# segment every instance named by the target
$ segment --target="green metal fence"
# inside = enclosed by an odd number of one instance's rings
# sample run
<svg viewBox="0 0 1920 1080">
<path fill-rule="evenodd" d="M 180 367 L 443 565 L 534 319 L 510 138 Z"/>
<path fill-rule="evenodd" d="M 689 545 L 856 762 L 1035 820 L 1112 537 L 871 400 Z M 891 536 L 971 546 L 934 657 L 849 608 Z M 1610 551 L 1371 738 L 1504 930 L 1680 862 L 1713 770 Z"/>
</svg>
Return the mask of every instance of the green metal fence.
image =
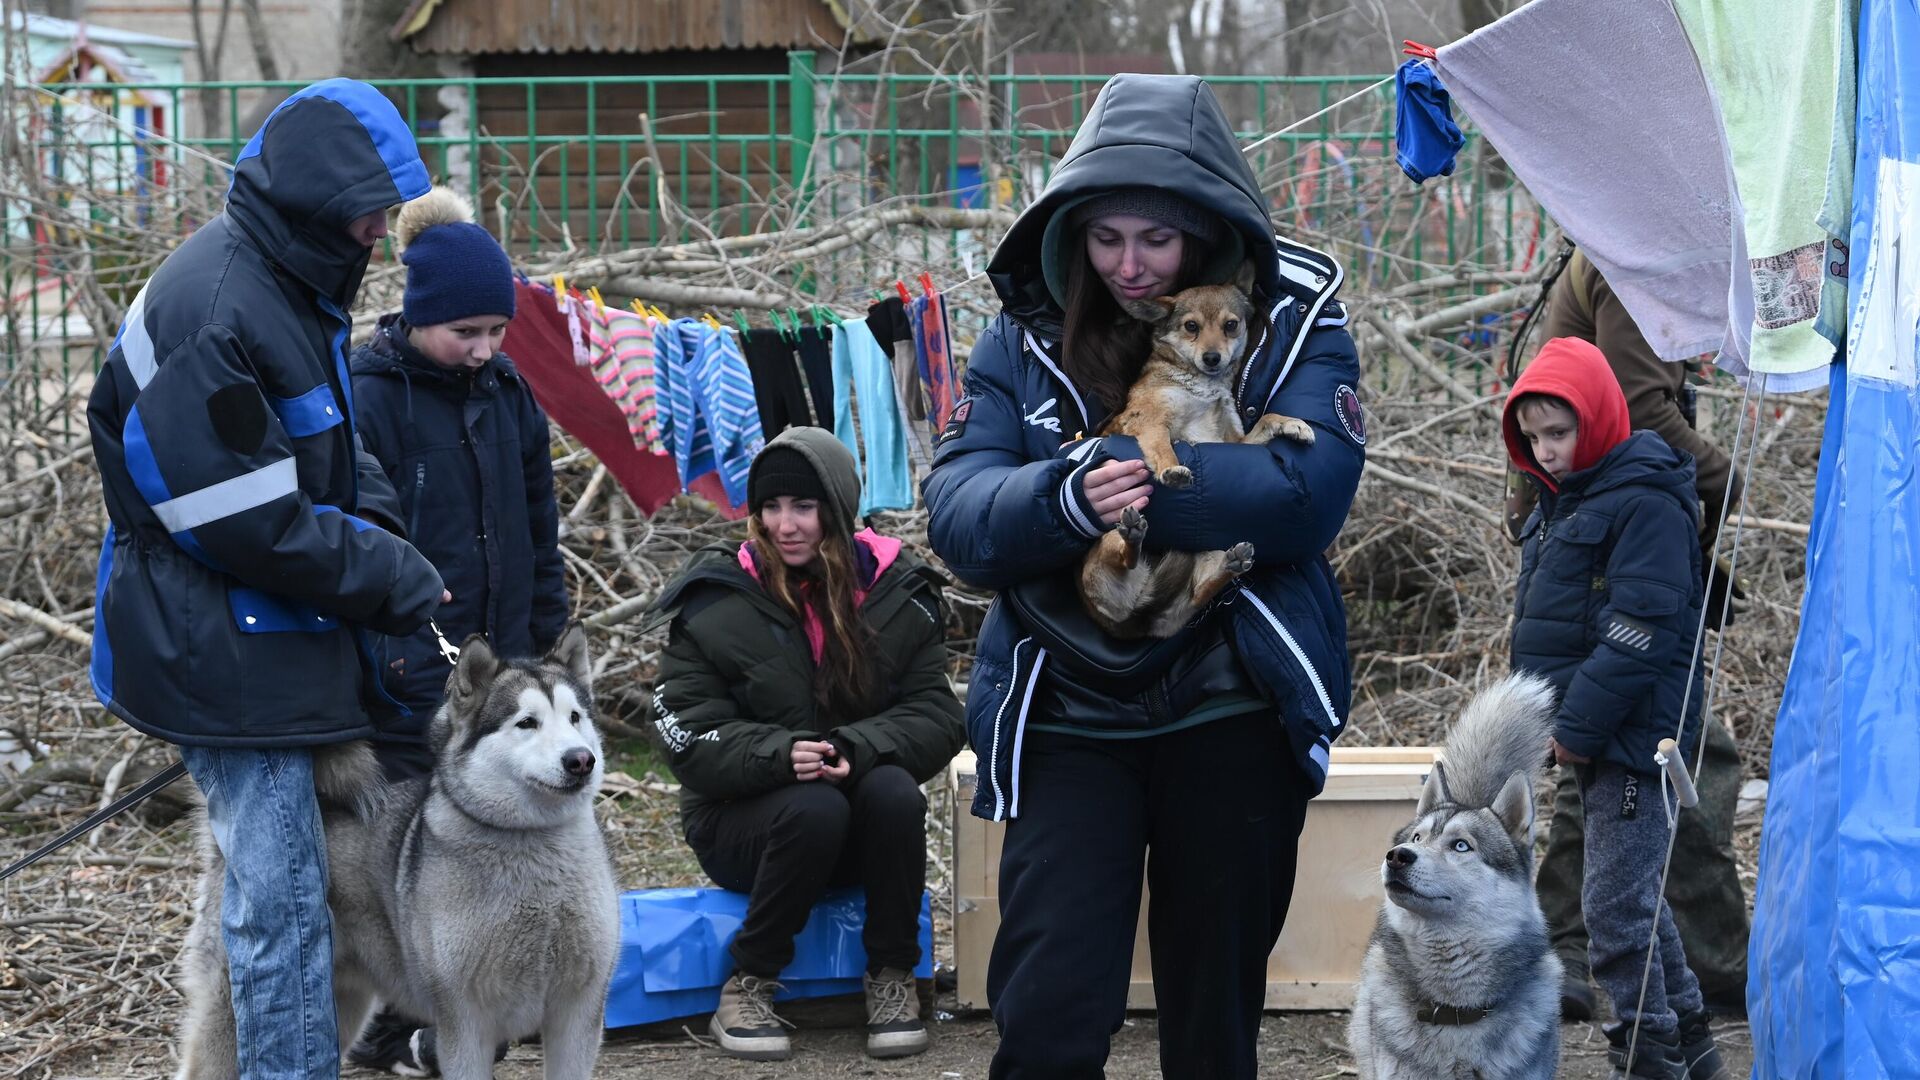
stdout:
<svg viewBox="0 0 1920 1080">
<path fill-rule="evenodd" d="M 539 262 L 563 245 L 588 251 L 674 243 L 824 221 L 888 200 L 1018 208 L 1046 181 L 1105 77 L 1005 75 L 985 79 L 822 72 L 813 53 L 796 52 L 784 72 L 730 75 L 376 81 L 404 115 L 435 178 L 469 192 L 494 230 L 520 258 Z M 123 251 L 151 251 L 153 235 L 183 234 L 217 210 L 227 171 L 265 110 L 302 83 L 223 82 L 103 88 L 98 84 L 47 87 L 24 132 L 44 180 L 38 199 L 0 197 L 0 281 L 9 377 L 25 355 L 60 358 L 59 371 L 90 371 L 104 345 L 82 327 L 90 287 L 123 304 L 148 269 Z M 1392 163 L 1392 84 L 1375 77 L 1219 77 L 1210 79 L 1238 129 L 1280 229 L 1336 251 L 1357 283 L 1388 287 L 1459 267 L 1518 270 L 1537 260 L 1544 226 L 1531 201 L 1497 167 L 1471 131 L 1456 174 L 1415 188 Z M 930 237 L 898 270 L 954 281 L 956 252 L 972 260 L 985 252 Z"/>
</svg>

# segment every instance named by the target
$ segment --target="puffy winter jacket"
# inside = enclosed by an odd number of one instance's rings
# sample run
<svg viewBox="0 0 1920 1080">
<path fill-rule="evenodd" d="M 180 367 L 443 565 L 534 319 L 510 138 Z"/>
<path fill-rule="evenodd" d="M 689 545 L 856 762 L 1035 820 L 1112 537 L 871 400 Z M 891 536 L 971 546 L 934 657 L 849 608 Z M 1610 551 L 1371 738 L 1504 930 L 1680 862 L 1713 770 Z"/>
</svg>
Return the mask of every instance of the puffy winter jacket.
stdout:
<svg viewBox="0 0 1920 1080">
<path fill-rule="evenodd" d="M 543 655 L 565 630 L 569 607 L 558 533 L 548 421 L 509 358 L 500 354 L 476 370 L 450 370 L 434 364 L 407 341 L 404 321 L 390 314 L 371 341 L 354 352 L 350 365 L 362 440 L 395 488 L 406 537 L 435 565 L 453 597 L 434 618 L 453 642 L 483 632 L 497 652 L 510 656 Z M 431 631 L 423 628 L 409 637 L 382 638 L 376 646 L 388 691 L 415 715 L 396 728 L 424 739 L 426 715 L 440 702 L 449 670 Z"/>
<path fill-rule="evenodd" d="M 1153 490 L 1148 545 L 1192 551 L 1220 550 L 1250 540 L 1256 567 L 1222 595 L 1213 629 L 1146 691 L 1123 699 L 1049 672 L 1050 653 L 999 597 L 981 627 L 967 705 L 968 733 L 983 770 L 973 812 L 995 820 L 1019 814 L 1018 751 L 1039 691 L 1056 695 L 1050 722 L 1087 727 L 1164 727 L 1219 693 L 1258 692 L 1282 714 L 1295 755 L 1316 789 L 1325 779 L 1330 746 L 1345 724 L 1351 691 L 1344 604 L 1324 552 L 1343 525 L 1362 471 L 1366 433 L 1358 397 L 1359 365 L 1336 292 L 1343 278 L 1339 264 L 1321 252 L 1274 237 L 1261 193 L 1217 101 L 1198 78 L 1122 75 L 1108 82 L 1042 196 L 1015 223 L 988 266 L 1004 307 L 970 354 L 962 399 L 942 436 L 925 488 L 932 545 L 958 578 L 997 590 L 1044 575 L 1070 575 L 1103 529 L 1081 491 L 1080 476 L 1103 461 L 1139 457 L 1137 442 L 1124 436 L 1068 441 L 1099 428 L 1107 417 L 1067 378 L 1055 356 L 1063 315 L 1045 285 L 1040 263 L 1043 229 L 1057 208 L 1092 193 L 1150 180 L 1216 212 L 1240 233 L 1257 272 L 1255 302 L 1271 322 L 1265 336 L 1253 343 L 1235 392 L 1245 425 L 1270 411 L 1302 418 L 1316 429 L 1316 443 L 1179 445 L 1178 457 L 1195 475 L 1191 488 Z"/>
<path fill-rule="evenodd" d="M 404 540 L 364 519 L 369 507 L 393 500 L 378 466 L 358 452 L 345 346 L 351 323 L 346 313 L 370 255 L 346 231 L 354 219 L 426 193 L 429 179 L 405 124 L 391 104 L 363 83 L 333 79 L 301 90 L 277 108 L 239 156 L 227 207 L 169 257 L 133 300 L 89 400 L 89 421 L 110 521 L 99 568 L 91 681 L 110 711 L 144 732 L 181 744 L 244 747 L 319 744 L 372 734 L 363 694 L 374 691 L 362 629 L 409 634 L 434 612 L 443 587 L 431 564 Z"/>
<path fill-rule="evenodd" d="M 854 778 L 879 765 L 897 764 L 923 783 L 940 772 L 963 744 L 962 712 L 947 677 L 940 574 L 892 541 L 881 540 L 883 555 L 860 612 L 871 631 L 880 682 L 893 692 L 889 705 L 869 717 L 819 716 L 811 686 L 815 667 L 807 634 L 742 565 L 739 547 L 721 544 L 701 550 L 663 591 L 652 625 L 672 624 L 652 696 L 653 720 L 682 786 L 683 812 L 706 802 L 750 797 L 795 782 L 790 749 L 797 740 L 832 740 L 846 747 Z"/>
<path fill-rule="evenodd" d="M 1701 606 L 1700 551 L 1695 541 L 1698 517 L 1693 460 L 1651 431 L 1639 431 L 1611 451 L 1594 468 L 1567 476 L 1558 493 L 1545 492 L 1523 531 L 1522 567 L 1516 594 L 1511 664 L 1547 677 L 1562 694 L 1555 737 L 1573 752 L 1650 773 L 1659 739 L 1675 736 L 1683 698 L 1688 700 L 1683 748 L 1698 736 L 1704 686 L 1697 671 L 1688 694 L 1689 673 Z"/>
</svg>

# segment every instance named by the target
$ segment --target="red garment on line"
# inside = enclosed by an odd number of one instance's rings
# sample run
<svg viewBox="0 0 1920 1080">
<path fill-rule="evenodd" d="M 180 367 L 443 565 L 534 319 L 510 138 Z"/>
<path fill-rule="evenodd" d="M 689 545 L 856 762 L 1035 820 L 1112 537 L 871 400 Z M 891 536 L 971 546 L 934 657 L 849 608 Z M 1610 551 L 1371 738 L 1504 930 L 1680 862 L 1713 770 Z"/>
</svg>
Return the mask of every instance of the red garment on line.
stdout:
<svg viewBox="0 0 1920 1080">
<path fill-rule="evenodd" d="M 508 325 L 502 348 L 525 379 L 549 419 L 591 449 L 642 512 L 650 516 L 683 489 L 672 457 L 642 451 L 635 445 L 626 417 L 598 384 L 590 367 L 578 365 L 566 315 L 558 309 L 552 291 L 526 281 L 516 281 L 516 315 Z M 747 508 L 731 506 L 717 474 L 700 477 L 687 489 L 720 506 L 727 517 L 735 519 L 745 516 Z"/>
</svg>

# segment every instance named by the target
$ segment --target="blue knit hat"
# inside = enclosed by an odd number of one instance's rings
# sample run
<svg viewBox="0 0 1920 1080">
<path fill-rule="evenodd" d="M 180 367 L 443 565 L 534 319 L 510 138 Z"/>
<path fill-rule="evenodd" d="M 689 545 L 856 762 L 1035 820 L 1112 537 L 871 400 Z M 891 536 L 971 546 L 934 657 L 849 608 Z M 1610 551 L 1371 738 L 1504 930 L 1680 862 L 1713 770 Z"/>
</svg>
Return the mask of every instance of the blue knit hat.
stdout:
<svg viewBox="0 0 1920 1080">
<path fill-rule="evenodd" d="M 426 196 L 403 205 L 394 228 L 408 273 L 401 314 L 409 325 L 418 327 L 431 326 L 478 316 L 511 316 L 515 313 L 514 271 L 506 253 L 486 230 L 472 221 L 472 211 L 466 200 L 447 188 L 435 187 Z"/>
</svg>

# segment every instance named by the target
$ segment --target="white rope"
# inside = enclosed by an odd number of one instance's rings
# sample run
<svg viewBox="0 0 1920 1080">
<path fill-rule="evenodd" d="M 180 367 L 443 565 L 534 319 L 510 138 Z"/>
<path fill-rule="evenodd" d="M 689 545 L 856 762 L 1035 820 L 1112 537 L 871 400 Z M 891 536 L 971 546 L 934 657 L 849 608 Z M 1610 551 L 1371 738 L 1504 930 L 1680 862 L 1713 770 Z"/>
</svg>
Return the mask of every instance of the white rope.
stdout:
<svg viewBox="0 0 1920 1080">
<path fill-rule="evenodd" d="M 1766 373 L 1753 373 L 1747 379 L 1741 400 L 1726 485 L 1722 495 L 1720 514 L 1705 581 L 1702 608 L 1691 652 L 1687 682 L 1674 737 L 1677 744 L 1681 742 L 1693 688 L 1695 669 L 1702 659 L 1707 616 L 1706 596 L 1710 595 L 1718 569 L 1718 556 L 1730 510 L 1735 469 L 1730 465 L 1740 457 L 1742 435 L 1746 433 L 1746 418 L 1750 407 L 1755 416 L 1753 430 L 1746 440 L 1745 474 L 1750 477 L 1758 439 L 1759 416 L 1766 398 Z M 1727 569 L 1727 598 L 1722 607 L 1712 666 L 1707 679 L 1700 737 L 1690 775 L 1697 787 L 1706 742 L 1705 725 L 1713 722 L 1712 707 L 1716 697 L 1725 643 L 1725 628 L 1733 606 L 1732 589 L 1735 584 L 1745 515 L 1734 523 L 1733 541 Z M 1660 878 L 1634 1022 L 1628 1046 L 1626 1064 L 1629 1069 L 1634 1061 L 1653 963 L 1659 946 L 1659 922 L 1678 831 L 1678 809 L 1669 812 L 1669 835 Z M 1662 771 L 1662 803 L 1666 803 L 1665 775 Z M 1753 396 L 1756 385 L 1760 393 L 1756 401 Z"/>
<path fill-rule="evenodd" d="M 43 94 L 95 114 L 137 139 L 148 140 L 176 147 L 191 155 L 230 171 L 234 165 L 202 150 L 175 139 L 124 121 L 113 113 L 87 102 L 55 91 L 43 84 L 21 78 L 10 72 L 6 72 L 6 81 L 19 88 Z M 118 84 L 103 83 L 102 88 L 115 88 Z"/>
<path fill-rule="evenodd" d="M 1390 75 L 1338 101 L 1271 133 L 1266 135 L 1242 148 L 1243 155 L 1317 118 L 1365 95 L 1395 79 L 1396 75 Z"/>
</svg>

